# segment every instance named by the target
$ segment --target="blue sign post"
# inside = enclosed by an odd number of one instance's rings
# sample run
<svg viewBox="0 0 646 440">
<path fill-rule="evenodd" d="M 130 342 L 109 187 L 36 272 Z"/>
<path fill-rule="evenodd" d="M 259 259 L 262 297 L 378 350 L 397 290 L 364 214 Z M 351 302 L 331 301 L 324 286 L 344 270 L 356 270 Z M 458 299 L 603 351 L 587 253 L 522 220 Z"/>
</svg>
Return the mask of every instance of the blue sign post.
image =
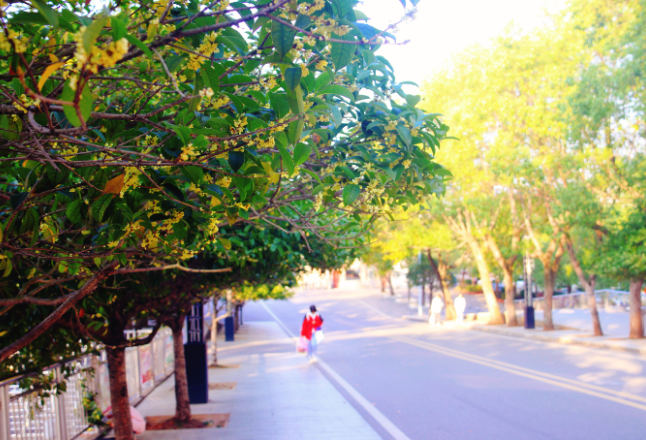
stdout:
<svg viewBox="0 0 646 440">
<path fill-rule="evenodd" d="M 187 342 L 184 346 L 187 378 L 189 393 L 189 399 L 191 404 L 208 403 L 208 368 L 207 351 L 204 334 L 203 305 L 201 301 L 192 306 L 191 311 L 187 316 Z"/>
</svg>

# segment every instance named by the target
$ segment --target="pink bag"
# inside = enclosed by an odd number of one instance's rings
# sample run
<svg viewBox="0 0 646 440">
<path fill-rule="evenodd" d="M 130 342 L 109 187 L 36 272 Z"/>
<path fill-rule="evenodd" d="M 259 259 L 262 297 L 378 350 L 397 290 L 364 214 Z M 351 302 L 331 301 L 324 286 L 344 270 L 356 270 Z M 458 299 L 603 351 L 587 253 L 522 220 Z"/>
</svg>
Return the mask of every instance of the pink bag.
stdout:
<svg viewBox="0 0 646 440">
<path fill-rule="evenodd" d="M 308 340 L 303 336 L 301 336 L 297 343 L 297 350 L 299 353 L 303 353 L 307 351 Z"/>
</svg>

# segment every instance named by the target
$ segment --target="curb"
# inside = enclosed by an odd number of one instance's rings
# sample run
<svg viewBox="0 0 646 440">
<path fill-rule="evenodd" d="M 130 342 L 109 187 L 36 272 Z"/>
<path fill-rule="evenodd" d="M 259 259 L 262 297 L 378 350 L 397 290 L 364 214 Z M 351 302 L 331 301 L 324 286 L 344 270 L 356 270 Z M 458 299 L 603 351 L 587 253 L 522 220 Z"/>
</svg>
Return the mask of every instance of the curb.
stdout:
<svg viewBox="0 0 646 440">
<path fill-rule="evenodd" d="M 575 345 L 579 345 L 594 348 L 626 352 L 641 355 L 646 355 L 646 345 L 644 348 L 628 347 L 620 345 L 608 343 L 604 341 L 594 341 L 584 340 L 583 338 L 566 336 L 556 337 L 551 337 L 539 330 L 540 333 L 531 333 L 523 332 L 523 333 L 512 331 L 497 327 L 480 325 L 476 324 L 469 327 L 473 330 L 492 333 L 519 338 L 538 340 L 544 342 L 548 342 Z"/>
</svg>

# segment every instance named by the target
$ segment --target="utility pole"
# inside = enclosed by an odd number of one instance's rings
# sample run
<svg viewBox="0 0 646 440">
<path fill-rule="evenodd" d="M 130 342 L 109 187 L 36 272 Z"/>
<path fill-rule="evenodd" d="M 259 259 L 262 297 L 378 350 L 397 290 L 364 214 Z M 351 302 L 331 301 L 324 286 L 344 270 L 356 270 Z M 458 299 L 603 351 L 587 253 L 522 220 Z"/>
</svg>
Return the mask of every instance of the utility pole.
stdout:
<svg viewBox="0 0 646 440">
<path fill-rule="evenodd" d="M 423 306 L 422 306 L 424 295 L 424 286 L 422 266 L 422 252 L 420 249 L 418 256 L 418 264 L 420 269 L 420 273 L 421 281 L 420 288 L 418 296 L 418 316 L 421 317 L 423 316 Z"/>
<path fill-rule="evenodd" d="M 528 251 L 526 251 L 523 261 L 524 274 L 525 292 L 524 325 L 525 329 L 534 329 L 535 327 L 534 306 L 533 308 L 532 276 L 533 260 L 531 259 Z"/>
</svg>

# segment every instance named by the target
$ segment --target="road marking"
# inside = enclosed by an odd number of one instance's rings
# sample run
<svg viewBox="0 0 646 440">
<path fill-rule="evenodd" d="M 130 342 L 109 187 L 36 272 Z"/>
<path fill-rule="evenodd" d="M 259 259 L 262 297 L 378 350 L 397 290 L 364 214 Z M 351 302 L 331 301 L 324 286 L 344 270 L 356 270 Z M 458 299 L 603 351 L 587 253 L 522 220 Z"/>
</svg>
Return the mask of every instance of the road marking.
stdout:
<svg viewBox="0 0 646 440">
<path fill-rule="evenodd" d="M 404 337 L 388 336 L 388 338 L 442 354 L 503 371 L 553 385 L 604 399 L 646 411 L 646 405 L 634 402 L 626 399 L 646 402 L 644 398 L 627 393 L 619 392 L 592 385 L 579 382 L 572 380 L 509 364 L 449 349 L 425 342 Z"/>
<path fill-rule="evenodd" d="M 356 300 L 361 303 L 365 306 L 387 317 L 388 318 L 393 319 L 397 319 L 381 311 L 375 307 L 369 304 L 364 301 L 359 299 L 360 300 Z"/>
<path fill-rule="evenodd" d="M 628 393 L 612 390 L 595 385 L 582 382 L 526 368 L 503 362 L 470 354 L 422 341 L 402 336 L 386 336 L 387 338 L 412 345 L 442 354 L 497 369 L 528 378 L 597 397 L 646 411 L 646 405 L 634 402 L 634 401 L 646 403 L 646 398 Z M 360 300 L 358 300 L 366 306 L 384 315 L 384 313 L 372 306 Z"/>
<path fill-rule="evenodd" d="M 376 422 L 392 436 L 396 440 L 411 440 L 385 416 L 366 399 L 351 385 L 346 381 L 319 357 L 317 364 L 331 376 L 337 383 L 343 389 L 356 400 L 359 405 L 374 418 Z M 296 342 L 298 338 L 291 331 L 269 308 L 263 300 L 261 304 L 285 332 L 289 336 Z"/>
</svg>

